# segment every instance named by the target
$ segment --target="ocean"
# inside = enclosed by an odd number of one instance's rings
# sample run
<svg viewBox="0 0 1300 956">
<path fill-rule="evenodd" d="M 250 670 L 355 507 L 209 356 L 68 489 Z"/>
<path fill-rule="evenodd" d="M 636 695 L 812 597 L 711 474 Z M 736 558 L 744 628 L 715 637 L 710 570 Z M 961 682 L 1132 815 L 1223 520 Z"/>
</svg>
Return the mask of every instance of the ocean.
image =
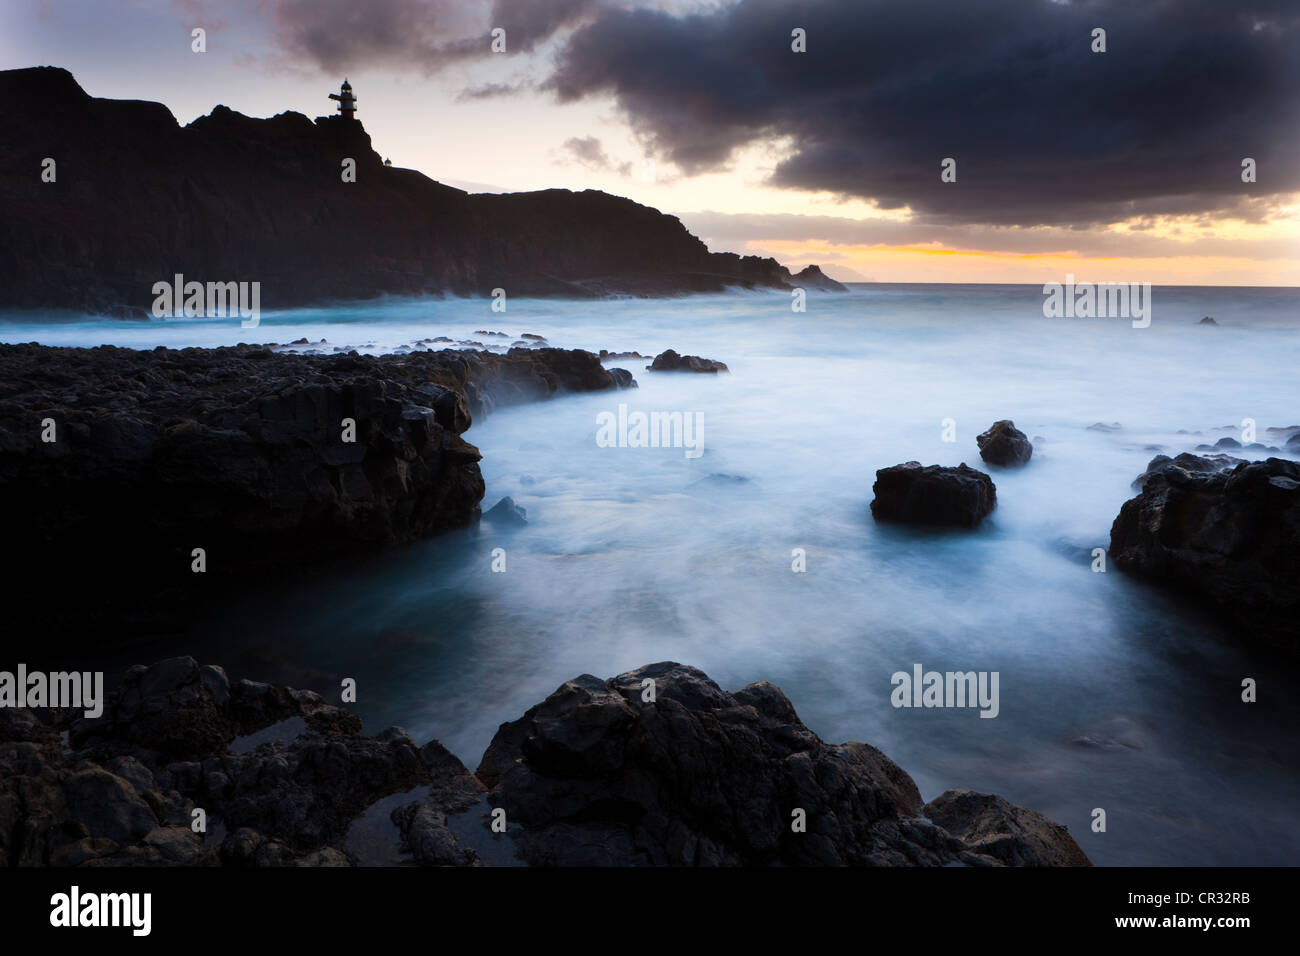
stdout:
<svg viewBox="0 0 1300 956">
<path fill-rule="evenodd" d="M 131 322 L 62 314 L 12 313 L 0 319 L 0 341 L 72 346 L 184 347 L 309 340 L 300 350 L 391 352 L 437 336 L 507 345 L 522 333 L 540 334 L 554 347 L 689 353 L 727 362 L 729 375 L 651 374 L 647 360 L 619 359 L 641 386 L 495 411 L 464 436 L 482 450 L 486 509 L 505 495 L 527 510 L 528 525 L 460 532 L 239 595 L 182 641 L 145 640 L 125 651 L 105 651 L 104 668 L 188 652 L 242 676 L 309 687 L 336 701 L 341 678 L 354 677 L 368 733 L 398 723 L 421 742 L 435 737 L 473 769 L 497 728 L 582 672 L 607 677 L 653 661 L 675 660 L 701 668 L 726 690 L 764 679 L 782 688 L 807 726 L 827 741 L 861 740 L 880 748 L 912 775 L 927 801 L 952 786 L 994 792 L 1064 823 L 1097 865 L 1293 865 L 1300 847 L 1294 824 L 1300 772 L 1294 741 L 1300 707 L 1296 666 L 1261 648 L 1242 647 L 1192 603 L 1095 564 L 1112 522 L 1150 458 L 1242 436 L 1252 422 L 1263 445 L 1282 445 L 1265 430 L 1299 424 L 1300 289 L 1155 287 L 1149 328 L 1122 318 L 1046 318 L 1039 286 L 873 284 L 809 297 L 805 313 L 792 312 L 788 294 L 757 292 L 658 300 L 576 301 L 510 299 L 503 314 L 484 300 L 391 300 L 263 314 L 258 329 L 241 329 L 238 318 Z M 875 524 L 868 511 L 876 469 L 906 461 L 985 468 L 997 484 L 997 510 L 974 532 L 936 532 Z M 993 720 L 970 708 L 894 708 L 891 674 L 924 670 L 998 672 L 1001 703 Z M 599 421 L 653 411 L 699 423 L 697 449 L 598 441 Z M 1035 442 L 1032 462 L 1015 472 L 985 467 L 974 438 L 998 419 L 1010 419 Z M 1241 702 L 1241 680 L 1258 681 L 1258 703 Z M 1096 809 L 1105 810 L 1106 832 L 1092 831 Z"/>
</svg>

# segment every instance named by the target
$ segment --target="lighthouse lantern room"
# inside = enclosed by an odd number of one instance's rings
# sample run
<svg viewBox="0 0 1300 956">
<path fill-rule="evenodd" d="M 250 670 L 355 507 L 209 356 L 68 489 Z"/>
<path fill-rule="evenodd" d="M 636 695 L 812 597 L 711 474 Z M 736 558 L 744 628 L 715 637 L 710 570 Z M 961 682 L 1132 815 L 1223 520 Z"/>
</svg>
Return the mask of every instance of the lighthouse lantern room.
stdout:
<svg viewBox="0 0 1300 956">
<path fill-rule="evenodd" d="M 328 94 L 330 99 L 338 101 L 338 111 L 347 119 L 355 119 L 356 99 L 353 95 L 351 85 L 345 77 L 339 93 Z"/>
</svg>

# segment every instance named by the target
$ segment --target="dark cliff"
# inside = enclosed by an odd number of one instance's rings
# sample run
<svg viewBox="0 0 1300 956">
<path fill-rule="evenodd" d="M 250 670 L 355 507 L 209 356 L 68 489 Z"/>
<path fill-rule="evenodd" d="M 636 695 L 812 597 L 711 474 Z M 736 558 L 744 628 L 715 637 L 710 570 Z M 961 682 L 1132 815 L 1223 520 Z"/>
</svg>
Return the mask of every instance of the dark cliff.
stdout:
<svg viewBox="0 0 1300 956">
<path fill-rule="evenodd" d="M 674 217 L 603 192 L 558 190 L 502 195 L 471 195 L 408 169 L 384 166 L 361 122 L 334 116 L 315 120 L 291 111 L 266 119 L 250 118 L 221 106 L 183 128 L 161 103 L 92 99 L 65 69 L 40 67 L 0 72 L 0 96 L 7 105 L 0 141 L 0 306 L 70 308 L 137 316 L 151 307 L 153 284 L 180 274 L 198 282 L 260 281 L 263 309 L 375 295 L 432 292 L 472 295 L 503 287 L 509 295 L 667 295 L 745 287 L 841 289 L 812 266 L 795 277 L 773 259 L 712 253 Z M 356 161 L 356 182 L 341 181 L 343 159 Z M 56 160 L 56 181 L 42 182 L 42 162 Z"/>
</svg>

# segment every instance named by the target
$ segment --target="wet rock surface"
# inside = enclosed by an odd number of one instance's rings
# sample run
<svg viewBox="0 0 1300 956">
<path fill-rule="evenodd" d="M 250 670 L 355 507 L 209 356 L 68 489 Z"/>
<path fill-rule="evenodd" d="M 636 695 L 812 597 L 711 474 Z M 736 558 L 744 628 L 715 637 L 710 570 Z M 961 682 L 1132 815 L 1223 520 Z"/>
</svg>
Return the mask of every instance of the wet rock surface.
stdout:
<svg viewBox="0 0 1300 956">
<path fill-rule="evenodd" d="M 1032 455 L 1033 447 L 1026 435 L 1015 427 L 1014 422 L 1009 420 L 1002 420 L 995 423 L 985 432 L 977 436 L 977 442 L 982 460 L 990 464 L 1005 467 L 1023 466 L 1028 463 Z"/>
<path fill-rule="evenodd" d="M 1187 454 L 1170 459 L 1158 455 L 1140 479 L 1140 493 L 1124 504 L 1111 529 L 1110 554 L 1119 568 L 1185 593 L 1219 612 L 1227 624 L 1245 641 L 1275 644 L 1293 652 L 1300 646 L 1300 500 L 1300 463 L 1275 458 L 1250 463 L 1219 455 L 1202 458 Z"/>
<path fill-rule="evenodd" d="M 476 448 L 462 437 L 474 419 L 496 408 L 550 398 L 562 393 L 631 387 L 630 376 L 607 371 L 592 352 L 542 348 L 512 350 L 507 353 L 444 351 L 381 356 L 281 354 L 260 346 L 185 350 L 72 349 L 0 345 L 0 522 L 29 548 L 12 584 L 32 596 L 22 607 L 45 632 L 76 630 L 96 602 L 95 619 L 117 621 L 123 629 L 166 627 L 175 610 L 248 581 L 273 578 L 326 561 L 408 542 L 473 523 L 485 491 Z M 66 601 L 62 576 L 47 573 L 88 548 L 101 556 L 78 567 L 79 601 Z"/>
<path fill-rule="evenodd" d="M 764 681 L 727 694 L 697 669 L 670 662 L 647 666 L 605 681 L 585 675 L 568 682 L 517 721 L 502 725 L 475 775 L 436 741 L 420 746 L 400 727 L 363 736 L 358 717 L 310 692 L 227 678 L 222 668 L 178 657 L 129 670 L 110 696 L 103 717 L 91 719 L 61 711 L 0 710 L 0 866 L 347 866 L 369 861 L 356 845 L 356 822 L 377 816 L 406 864 L 446 866 L 511 865 L 1089 865 L 1065 828 L 994 796 L 953 790 L 924 807 L 912 778 L 876 749 L 861 743 L 826 745 L 806 728 L 780 690 Z M 491 808 L 506 810 L 505 834 L 490 832 Z M 802 811 L 807 829 L 795 832 L 795 811 Z M 654 682 L 654 700 L 643 699 L 647 679 Z"/>
<path fill-rule="evenodd" d="M 712 374 L 729 371 L 725 363 L 715 360 L 688 355 L 684 356 L 669 348 L 656 356 L 650 365 L 645 368 L 651 371 L 680 371 Z"/>
<path fill-rule="evenodd" d="M 870 505 L 871 513 L 876 520 L 922 525 L 974 528 L 996 507 L 996 488 L 990 476 L 962 463 L 957 468 L 935 465 L 923 466 L 918 462 L 911 461 L 879 470 L 872 490 L 875 496 Z"/>
</svg>

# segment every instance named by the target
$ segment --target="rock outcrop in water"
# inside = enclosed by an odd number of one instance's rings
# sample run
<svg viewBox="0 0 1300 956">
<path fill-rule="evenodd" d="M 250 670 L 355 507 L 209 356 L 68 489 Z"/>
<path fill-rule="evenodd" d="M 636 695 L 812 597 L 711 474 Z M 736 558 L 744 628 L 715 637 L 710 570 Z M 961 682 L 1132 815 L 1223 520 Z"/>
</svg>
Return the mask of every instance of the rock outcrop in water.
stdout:
<svg viewBox="0 0 1300 956">
<path fill-rule="evenodd" d="M 668 349 L 656 356 L 650 365 L 645 367 L 649 371 L 680 371 L 711 374 L 730 371 L 724 362 L 691 355 L 682 356 L 673 349 Z"/>
<path fill-rule="evenodd" d="M 535 348 L 506 353 L 422 352 L 374 357 L 288 355 L 257 347 L 142 351 L 116 348 L 68 349 L 0 345 L 0 522 L 25 550 L 8 583 L 27 598 L 13 611 L 24 624 L 69 632 L 92 618 L 98 628 L 164 627 L 176 612 L 228 595 L 252 580 L 272 581 L 337 557 L 359 554 L 465 526 L 477 519 L 484 490 L 477 449 L 462 438 L 475 416 L 501 406 L 618 386 L 616 377 L 590 352 Z M 70 594 L 66 568 L 75 568 L 76 600 Z"/>
<path fill-rule="evenodd" d="M 1230 627 L 1247 641 L 1272 643 L 1294 651 L 1300 648 L 1300 469 L 1299 463 L 1276 458 L 1247 463 L 1222 456 L 1207 459 L 1184 453 L 1173 460 L 1158 455 L 1141 478 L 1141 493 L 1124 504 L 1111 529 L 1110 554 L 1119 568 L 1180 590 L 1218 610 Z"/>
<path fill-rule="evenodd" d="M 1014 467 L 1026 465 L 1032 456 L 1033 446 L 1025 434 L 1016 428 L 1013 421 L 1001 420 L 996 422 L 985 432 L 977 436 L 977 442 L 982 460 L 990 464 L 1005 467 Z"/>
<path fill-rule="evenodd" d="M 228 678 L 220 668 L 177 658 L 129 670 L 97 719 L 55 710 L 44 722 L 28 709 L 0 709 L 0 866 L 350 865 L 364 856 L 358 832 L 405 847 L 409 861 L 436 866 L 522 861 L 534 865 L 1090 865 L 1065 828 L 996 796 L 951 790 L 924 807 L 912 778 L 880 752 L 864 744 L 825 745 L 801 723 L 786 696 L 765 682 L 728 694 L 697 670 L 673 663 L 651 665 L 604 682 L 585 675 L 567 683 L 518 721 L 501 726 L 476 775 L 435 741 L 419 747 L 400 727 L 362 736 L 359 718 L 309 692 Z M 490 804 L 505 808 L 510 830 L 494 841 L 486 829 Z M 394 806 L 377 834 L 356 828 L 383 800 Z M 645 679 L 655 681 L 655 701 L 642 701 Z M 794 832 L 795 809 L 804 811 L 806 832 Z M 195 810 L 202 810 L 207 833 L 194 832 Z"/>
<path fill-rule="evenodd" d="M 660 295 L 721 291 L 728 287 L 844 289 L 811 266 L 796 277 L 773 259 L 711 252 L 674 217 L 605 192 L 556 189 L 530 193 L 470 195 L 409 169 L 384 166 L 361 122 L 333 115 L 313 121 L 296 111 L 256 120 L 220 106 L 183 128 L 161 103 L 91 98 L 65 69 L 40 68 L 0 71 L 0 99 L 7 105 L 0 143 L 0 306 L 60 307 L 141 317 L 154 301 L 153 284 L 179 274 L 198 282 L 260 281 L 261 307 L 271 308 L 379 295 L 437 292 L 483 296 L 500 287 L 509 295 L 600 297 L 611 294 Z M 355 182 L 342 181 L 343 160 L 356 160 Z M 55 182 L 41 181 L 45 158 L 55 159 Z"/>
<path fill-rule="evenodd" d="M 974 528 L 996 507 L 996 488 L 990 476 L 963 463 L 956 468 L 936 465 L 921 466 L 919 462 L 911 461 L 878 470 L 873 490 L 875 496 L 870 505 L 873 517 L 879 520 L 925 525 L 942 525 Z"/>
</svg>

